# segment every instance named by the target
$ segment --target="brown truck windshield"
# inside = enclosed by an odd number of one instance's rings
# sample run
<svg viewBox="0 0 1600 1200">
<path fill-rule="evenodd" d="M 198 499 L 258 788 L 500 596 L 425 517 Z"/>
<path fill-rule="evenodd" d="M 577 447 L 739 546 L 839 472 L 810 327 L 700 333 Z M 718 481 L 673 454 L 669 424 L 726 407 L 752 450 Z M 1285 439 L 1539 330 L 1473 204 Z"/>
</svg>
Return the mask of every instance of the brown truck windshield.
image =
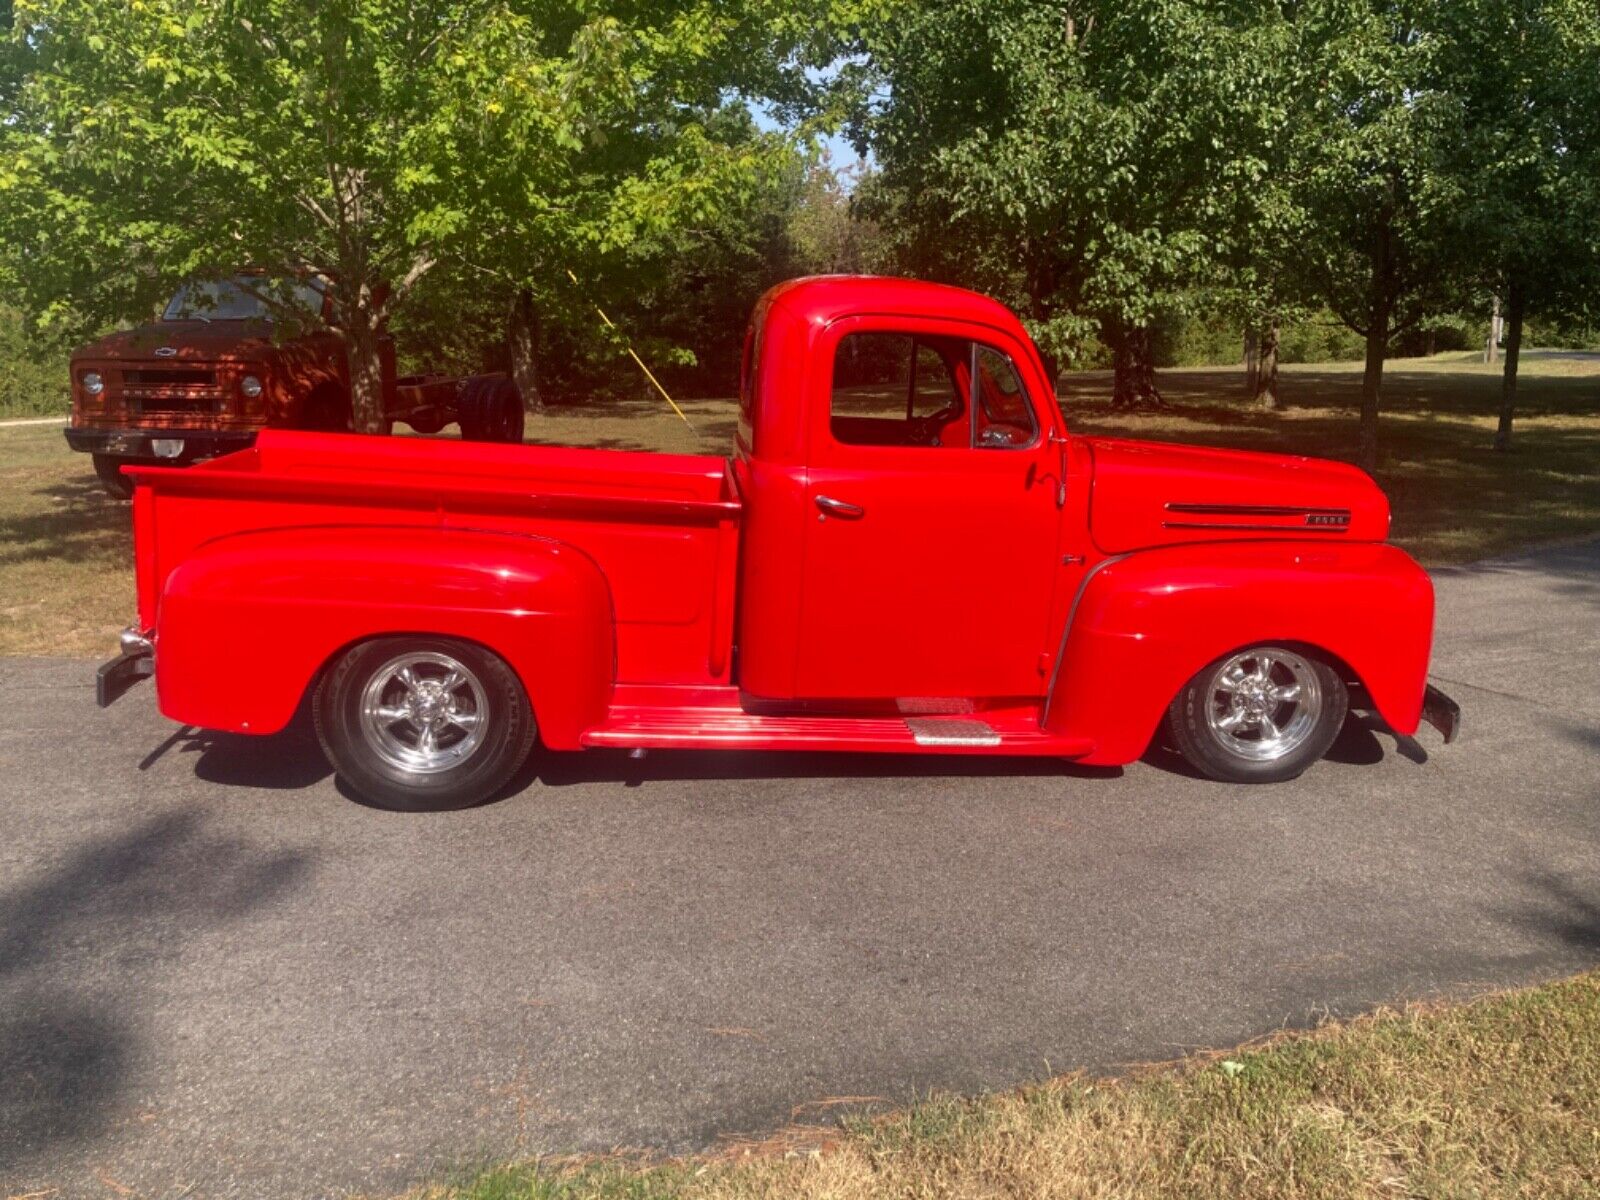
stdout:
<svg viewBox="0 0 1600 1200">
<path fill-rule="evenodd" d="M 283 281 L 254 276 L 241 276 L 228 279 L 190 282 L 181 287 L 165 308 L 162 319 L 170 321 L 200 319 L 211 321 L 250 320 L 271 320 L 275 314 L 269 300 L 295 307 L 311 318 L 321 317 L 322 295 L 319 285 L 309 281 Z"/>
</svg>

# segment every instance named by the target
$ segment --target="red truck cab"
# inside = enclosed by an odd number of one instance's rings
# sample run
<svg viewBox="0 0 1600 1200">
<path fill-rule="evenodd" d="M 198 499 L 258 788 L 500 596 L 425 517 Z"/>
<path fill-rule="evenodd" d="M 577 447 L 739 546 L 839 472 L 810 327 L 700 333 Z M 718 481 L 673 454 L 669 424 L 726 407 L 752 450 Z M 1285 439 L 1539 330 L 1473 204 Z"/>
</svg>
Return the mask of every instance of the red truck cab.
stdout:
<svg viewBox="0 0 1600 1200">
<path fill-rule="evenodd" d="M 999 303 L 960 289 L 895 279 L 828 277 L 781 284 L 760 300 L 747 333 L 736 440 L 729 458 L 266 433 L 251 450 L 186 471 L 138 467 L 134 510 L 141 623 L 102 674 L 103 698 L 153 666 L 162 711 L 190 724 L 262 735 L 280 730 L 309 693 L 324 750 L 350 785 L 379 802 L 409 809 L 474 803 L 502 787 L 531 749 L 706 747 L 1052 756 L 1106 766 L 1138 759 L 1161 728 L 1203 774 L 1241 782 L 1290 778 L 1321 757 L 1338 733 L 1352 694 L 1405 735 L 1426 715 L 1453 737 L 1457 710 L 1425 682 L 1432 626 L 1432 583 L 1406 554 L 1387 544 L 1388 502 L 1362 471 L 1329 461 L 1079 437 L 1069 432 L 1038 354 L 1018 320 Z"/>
</svg>

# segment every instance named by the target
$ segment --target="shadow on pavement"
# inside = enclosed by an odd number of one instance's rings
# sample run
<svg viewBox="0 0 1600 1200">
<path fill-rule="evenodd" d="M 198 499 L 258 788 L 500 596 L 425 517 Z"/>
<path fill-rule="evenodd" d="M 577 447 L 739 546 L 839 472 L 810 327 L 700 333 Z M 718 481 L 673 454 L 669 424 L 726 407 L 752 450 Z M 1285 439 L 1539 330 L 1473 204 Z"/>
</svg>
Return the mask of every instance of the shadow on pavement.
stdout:
<svg viewBox="0 0 1600 1200">
<path fill-rule="evenodd" d="M 1547 870 L 1528 872 L 1525 883 L 1540 895 L 1539 901 L 1507 916 L 1508 923 L 1542 940 L 1557 940 L 1587 955 L 1600 954 L 1600 897 L 1583 890 L 1564 877 Z"/>
<path fill-rule="evenodd" d="M 194 756 L 193 768 L 196 777 L 207 782 L 231 786 L 280 790 L 297 790 L 310 787 L 333 774 L 316 738 L 308 712 L 301 710 L 282 733 L 266 736 L 241 735 L 182 726 L 152 749 L 139 763 L 139 770 L 146 771 L 173 754 Z"/>
<path fill-rule="evenodd" d="M 488 803 L 498 803 L 536 786 L 563 787 L 615 782 L 631 788 L 656 783 L 707 780 L 820 780 L 840 778 L 1017 778 L 1108 779 L 1122 776 L 1121 767 L 1091 767 L 1053 758 L 792 752 L 658 750 L 638 760 L 619 750 L 547 752 L 536 749 L 524 767 Z M 304 712 L 282 733 L 261 738 L 182 727 L 148 753 L 139 766 L 144 771 L 171 754 L 194 754 L 194 774 L 201 780 L 228 786 L 298 790 L 317 784 L 332 774 Z M 1353 711 L 1326 758 L 1340 764 L 1362 766 L 1381 763 L 1387 752 L 1378 734 L 1394 740 L 1396 752 L 1415 764 L 1427 763 L 1428 753 L 1415 739 L 1394 733 L 1376 714 Z M 1140 761 L 1159 771 L 1209 783 L 1158 734 Z M 347 801 L 371 806 L 341 783 L 336 788 Z"/>
<path fill-rule="evenodd" d="M 296 885 L 308 872 L 311 856 L 300 852 L 261 852 L 236 840 L 207 834 L 200 815 L 174 813 L 150 818 L 124 833 L 86 842 L 23 883 L 0 892 L 0 1102 L 0 1178 L 11 1179 L 22 1165 L 54 1156 L 61 1145 L 83 1145 L 119 1119 L 138 1057 L 145 991 L 183 966 L 184 938 L 230 923 Z"/>
</svg>

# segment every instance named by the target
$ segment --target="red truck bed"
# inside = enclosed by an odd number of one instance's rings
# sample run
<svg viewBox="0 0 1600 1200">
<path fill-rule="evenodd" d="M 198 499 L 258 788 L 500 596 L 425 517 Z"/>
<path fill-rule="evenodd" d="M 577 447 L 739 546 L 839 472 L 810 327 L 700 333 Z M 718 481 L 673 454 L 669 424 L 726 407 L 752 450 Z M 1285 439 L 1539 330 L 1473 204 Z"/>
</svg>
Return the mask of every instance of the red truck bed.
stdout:
<svg viewBox="0 0 1600 1200">
<path fill-rule="evenodd" d="M 291 527 L 363 526 L 469 529 L 558 539 L 590 555 L 606 577 L 617 626 L 617 678 L 700 685 L 727 681 L 741 503 L 726 459 L 715 457 L 327 434 L 267 430 L 252 448 L 190 468 L 135 467 L 129 471 L 144 487 L 136 504 L 140 613 L 144 627 L 154 626 L 156 601 L 167 573 L 201 544 L 221 535 Z"/>
</svg>

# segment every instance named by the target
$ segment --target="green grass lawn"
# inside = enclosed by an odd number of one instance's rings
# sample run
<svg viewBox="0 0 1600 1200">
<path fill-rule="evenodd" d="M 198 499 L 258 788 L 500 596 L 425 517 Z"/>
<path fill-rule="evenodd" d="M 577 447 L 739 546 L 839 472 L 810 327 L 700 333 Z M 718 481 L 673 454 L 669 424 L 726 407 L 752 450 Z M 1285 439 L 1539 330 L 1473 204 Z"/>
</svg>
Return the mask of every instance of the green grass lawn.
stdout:
<svg viewBox="0 0 1600 1200">
<path fill-rule="evenodd" d="M 1222 1055 L 1209 1055 L 1111 1080 L 1072 1076 L 1009 1093 L 970 1098 L 936 1098 L 890 1115 L 847 1123 L 843 1129 L 793 1129 L 758 1146 L 731 1145 L 718 1154 L 651 1165 L 619 1157 L 521 1164 L 412 1194 L 412 1200 L 856 1200 L 864 1198 L 1192 1198 L 1196 1200 L 1431 1198 L 1435 1200 L 1561 1200 L 1600 1195 L 1600 973 L 1460 1005 L 1387 1012 Z"/>
<path fill-rule="evenodd" d="M 1524 361 L 1516 450 L 1505 456 L 1490 451 L 1499 392 L 1499 371 L 1463 354 L 1393 362 L 1386 374 L 1379 481 L 1392 499 L 1394 540 L 1428 564 L 1464 561 L 1525 545 L 1600 531 L 1600 353 L 1551 357 L 1535 352 Z M 86 456 L 67 451 L 58 426 L 0 428 L 0 653 L 109 654 L 117 631 L 133 618 L 126 507 L 102 497 Z M 1110 412 L 1108 373 L 1067 375 L 1061 388 L 1068 421 L 1078 431 L 1346 458 L 1353 456 L 1360 364 L 1286 366 L 1283 375 L 1284 412 L 1263 412 L 1244 405 L 1239 371 L 1214 369 L 1162 372 L 1160 382 L 1175 411 L 1127 416 Z M 610 448 L 722 453 L 730 444 L 736 417 L 729 400 L 685 401 L 692 426 L 683 424 L 659 400 L 638 400 L 598 406 L 560 407 L 530 424 L 529 440 Z"/>
</svg>

